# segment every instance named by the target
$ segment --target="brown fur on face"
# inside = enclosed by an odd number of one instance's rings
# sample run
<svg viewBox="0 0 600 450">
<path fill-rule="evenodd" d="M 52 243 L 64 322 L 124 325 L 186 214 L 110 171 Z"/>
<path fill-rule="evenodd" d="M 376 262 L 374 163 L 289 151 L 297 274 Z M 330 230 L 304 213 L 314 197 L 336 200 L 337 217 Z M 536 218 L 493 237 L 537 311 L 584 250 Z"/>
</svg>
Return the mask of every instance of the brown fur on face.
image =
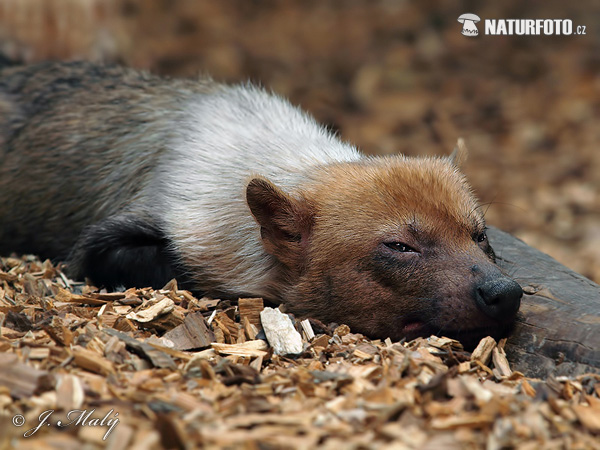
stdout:
<svg viewBox="0 0 600 450">
<path fill-rule="evenodd" d="M 293 280 L 284 300 L 289 311 L 302 316 L 309 316 L 350 325 L 351 329 L 374 337 L 400 339 L 435 333 L 459 336 L 464 339 L 500 331 L 514 319 L 514 308 L 504 317 L 490 317 L 476 305 L 477 286 L 485 277 L 502 277 L 493 260 L 493 253 L 485 237 L 485 223 L 466 180 L 447 159 L 390 158 L 327 166 L 314 175 L 314 181 L 303 192 L 301 198 L 288 197 L 282 202 L 282 192 L 277 190 L 277 196 L 269 196 L 268 181 L 262 180 L 262 202 L 257 201 L 256 180 L 248 192 L 249 205 L 262 228 L 278 228 L 275 222 L 285 223 L 286 233 L 263 232 L 266 250 L 285 261 L 293 254 L 299 272 L 286 268 L 281 269 Z M 287 204 L 287 212 L 278 211 L 274 204 Z"/>
</svg>

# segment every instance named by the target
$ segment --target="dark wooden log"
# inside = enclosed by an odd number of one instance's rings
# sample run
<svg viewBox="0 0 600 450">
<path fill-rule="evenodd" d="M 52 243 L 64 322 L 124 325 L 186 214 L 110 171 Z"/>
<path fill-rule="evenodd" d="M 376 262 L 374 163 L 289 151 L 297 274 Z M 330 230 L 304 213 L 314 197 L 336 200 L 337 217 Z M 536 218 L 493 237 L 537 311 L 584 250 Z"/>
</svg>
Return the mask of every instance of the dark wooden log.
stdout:
<svg viewBox="0 0 600 450">
<path fill-rule="evenodd" d="M 520 240 L 491 226 L 488 235 L 491 243 L 496 252 L 498 265 L 521 284 L 525 292 L 516 326 L 506 345 L 506 350 L 511 367 L 533 377 L 545 378 L 550 375 L 576 375 L 588 372 L 600 373 L 600 286 L 557 262 L 549 256 L 529 246 Z"/>
</svg>

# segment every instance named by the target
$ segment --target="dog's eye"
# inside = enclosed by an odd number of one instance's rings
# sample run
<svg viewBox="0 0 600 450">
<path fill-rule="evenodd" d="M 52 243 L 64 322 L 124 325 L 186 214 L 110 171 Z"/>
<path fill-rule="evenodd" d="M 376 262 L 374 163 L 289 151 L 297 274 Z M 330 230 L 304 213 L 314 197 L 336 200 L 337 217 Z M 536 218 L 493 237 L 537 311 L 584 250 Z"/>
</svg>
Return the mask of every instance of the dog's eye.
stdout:
<svg viewBox="0 0 600 450">
<path fill-rule="evenodd" d="M 399 242 L 390 242 L 383 244 L 387 247 L 395 251 L 405 253 L 412 252 L 417 253 L 417 250 L 416 250 L 409 246 L 403 243 Z"/>
<path fill-rule="evenodd" d="M 482 233 L 480 233 L 477 237 L 477 242 L 480 243 L 485 241 L 489 238 L 487 238 L 487 234 L 484 232 Z"/>
</svg>

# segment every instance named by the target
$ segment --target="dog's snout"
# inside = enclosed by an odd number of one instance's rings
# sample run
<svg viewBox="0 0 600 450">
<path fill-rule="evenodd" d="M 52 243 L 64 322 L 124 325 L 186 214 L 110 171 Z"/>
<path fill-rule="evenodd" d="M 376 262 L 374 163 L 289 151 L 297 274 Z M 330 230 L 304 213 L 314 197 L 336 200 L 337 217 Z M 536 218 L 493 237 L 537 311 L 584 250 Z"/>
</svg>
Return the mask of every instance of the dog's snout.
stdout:
<svg viewBox="0 0 600 450">
<path fill-rule="evenodd" d="M 523 291 L 520 285 L 513 280 L 505 276 L 483 279 L 476 287 L 475 295 L 477 306 L 487 315 L 492 318 L 501 320 L 513 317 L 519 309 Z"/>
</svg>

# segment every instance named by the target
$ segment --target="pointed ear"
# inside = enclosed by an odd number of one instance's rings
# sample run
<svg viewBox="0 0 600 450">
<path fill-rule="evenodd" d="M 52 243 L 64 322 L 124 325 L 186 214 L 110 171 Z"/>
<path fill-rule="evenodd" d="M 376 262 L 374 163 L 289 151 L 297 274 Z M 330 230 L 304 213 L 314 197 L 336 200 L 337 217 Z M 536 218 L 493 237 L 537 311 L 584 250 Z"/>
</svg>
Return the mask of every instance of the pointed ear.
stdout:
<svg viewBox="0 0 600 450">
<path fill-rule="evenodd" d="M 457 168 L 461 168 L 466 161 L 468 156 L 468 150 L 466 146 L 463 138 L 458 138 L 457 144 L 452 153 L 449 157 L 450 162 L 456 166 Z"/>
<path fill-rule="evenodd" d="M 313 222 L 314 215 L 312 209 L 306 200 L 295 198 L 287 194 L 265 178 L 254 178 L 248 183 L 246 191 L 246 200 L 251 212 L 261 228 L 261 236 L 265 250 L 276 257 L 284 264 L 292 269 L 301 268 L 303 259 L 303 254 Z"/>
</svg>

